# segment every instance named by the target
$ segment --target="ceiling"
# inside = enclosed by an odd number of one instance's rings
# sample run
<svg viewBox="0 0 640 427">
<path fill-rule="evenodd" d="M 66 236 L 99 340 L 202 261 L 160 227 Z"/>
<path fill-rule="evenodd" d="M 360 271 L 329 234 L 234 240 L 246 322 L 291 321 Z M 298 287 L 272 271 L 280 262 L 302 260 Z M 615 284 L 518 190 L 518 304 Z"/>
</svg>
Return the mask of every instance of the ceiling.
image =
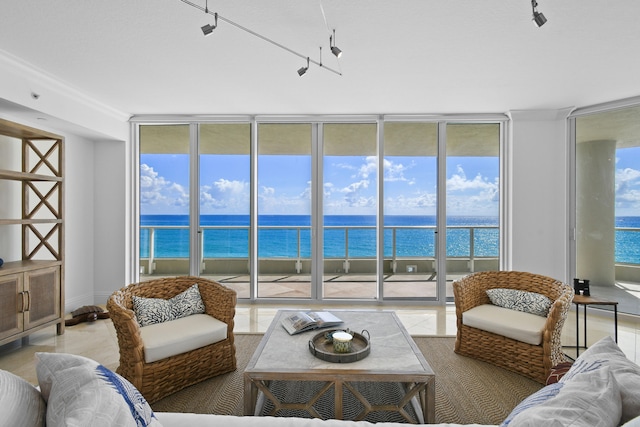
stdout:
<svg viewBox="0 0 640 427">
<path fill-rule="evenodd" d="M 342 72 L 340 76 L 312 64 L 308 72 L 300 78 L 296 72 L 307 61 L 221 20 L 217 29 L 205 38 L 199 27 L 213 22 L 213 17 L 179 0 L 134 0 L 85 1 L 0 0 L 2 15 L 0 29 L 1 50 L 101 104 L 128 115 L 159 114 L 405 114 L 502 113 L 513 110 L 556 109 L 585 106 L 639 95 L 640 2 L 636 0 L 539 0 L 539 9 L 549 20 L 541 29 L 532 24 L 530 0 L 312 0 L 208 0 L 208 8 L 213 12 L 319 62 L 322 45 L 322 64 Z M 339 61 L 329 53 L 329 30 L 336 28 L 336 44 L 345 52 Z M 190 0 L 203 7 L 206 0 Z"/>
</svg>

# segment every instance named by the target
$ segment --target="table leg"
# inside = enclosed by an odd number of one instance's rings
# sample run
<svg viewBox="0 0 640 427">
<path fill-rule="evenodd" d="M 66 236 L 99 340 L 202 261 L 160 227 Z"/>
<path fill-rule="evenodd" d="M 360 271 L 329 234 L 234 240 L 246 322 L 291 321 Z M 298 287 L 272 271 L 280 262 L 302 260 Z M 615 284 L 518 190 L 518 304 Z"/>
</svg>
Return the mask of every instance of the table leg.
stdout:
<svg viewBox="0 0 640 427">
<path fill-rule="evenodd" d="M 244 415 L 249 416 L 255 415 L 255 412 L 257 400 L 257 395 L 258 391 L 256 386 L 253 382 L 251 378 L 246 374 L 244 376 Z"/>
<path fill-rule="evenodd" d="M 614 318 L 615 336 L 615 341 L 617 344 L 618 340 L 618 325 L 617 308 L 617 304 L 614 304 Z"/>
<path fill-rule="evenodd" d="M 342 381 L 334 381 L 334 394 L 335 398 L 334 402 L 335 414 L 335 419 L 342 420 L 344 419 L 343 408 L 343 385 Z"/>
<path fill-rule="evenodd" d="M 584 322 L 584 347 L 586 348 L 588 347 L 587 338 L 587 304 L 584 304 L 583 314 L 584 318 L 583 320 Z"/>
<path fill-rule="evenodd" d="M 423 410 L 424 422 L 428 424 L 432 424 L 436 422 L 435 417 L 435 408 L 436 404 L 435 393 L 435 378 L 432 378 L 427 384 L 426 390 L 426 394 L 425 398 L 426 404 Z"/>
<path fill-rule="evenodd" d="M 575 303 L 576 309 L 576 359 L 579 355 L 579 304 Z"/>
</svg>

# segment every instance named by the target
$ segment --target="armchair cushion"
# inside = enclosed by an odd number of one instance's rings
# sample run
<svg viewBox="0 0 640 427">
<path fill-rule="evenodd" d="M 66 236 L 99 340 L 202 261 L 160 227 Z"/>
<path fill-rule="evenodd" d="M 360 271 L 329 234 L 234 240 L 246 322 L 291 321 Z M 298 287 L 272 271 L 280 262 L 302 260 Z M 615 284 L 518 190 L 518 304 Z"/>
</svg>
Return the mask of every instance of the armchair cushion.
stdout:
<svg viewBox="0 0 640 427">
<path fill-rule="evenodd" d="M 467 326 L 490 332 L 532 345 L 539 345 L 542 341 L 542 332 L 546 323 L 546 319 L 540 316 L 509 309 L 490 304 L 483 304 L 462 313 L 462 323 Z"/>
<path fill-rule="evenodd" d="M 177 295 L 169 299 L 155 298 L 148 298 L 136 296 L 132 297 L 134 311 L 141 327 L 169 321 L 196 314 L 205 313 L 205 307 L 199 291 L 198 284 L 194 285 Z"/>
<path fill-rule="evenodd" d="M 538 293 L 525 291 L 514 289 L 495 288 L 485 291 L 492 303 L 501 307 L 533 314 L 544 317 L 546 317 L 553 302 L 547 297 Z"/>
<path fill-rule="evenodd" d="M 221 341 L 227 338 L 228 325 L 215 318 L 205 314 L 196 314 L 162 323 L 142 327 L 140 331 L 144 347 L 145 363 L 151 363 L 175 355 L 183 353 Z"/>
</svg>

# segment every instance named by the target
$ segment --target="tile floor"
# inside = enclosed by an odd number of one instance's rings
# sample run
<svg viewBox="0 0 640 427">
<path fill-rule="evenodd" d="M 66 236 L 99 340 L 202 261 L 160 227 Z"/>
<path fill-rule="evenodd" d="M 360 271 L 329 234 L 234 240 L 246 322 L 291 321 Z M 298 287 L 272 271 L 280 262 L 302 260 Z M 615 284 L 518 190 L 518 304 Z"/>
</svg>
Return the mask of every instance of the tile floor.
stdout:
<svg viewBox="0 0 640 427">
<path fill-rule="evenodd" d="M 65 335 L 57 336 L 53 326 L 33 334 L 25 340 L 18 340 L 0 347 L 0 368 L 14 373 L 33 383 L 37 383 L 35 371 L 35 352 L 64 352 L 82 355 L 96 360 L 112 370 L 117 367 L 119 358 L 116 333 L 110 320 L 99 320 L 92 323 L 84 323 L 66 328 Z M 455 336 L 456 330 L 455 308 L 453 305 L 418 308 L 402 306 L 342 306 L 334 309 L 383 310 L 395 310 L 410 334 L 417 336 Z M 309 309 L 304 306 L 290 306 L 259 304 L 239 304 L 236 310 L 235 333 L 263 333 L 269 326 L 278 309 Z M 619 314 L 618 341 L 621 348 L 630 359 L 638 363 L 640 359 L 640 317 L 623 314 Z M 588 340 L 590 345 L 605 335 L 614 335 L 612 312 L 588 308 Z M 572 308 L 563 331 L 563 342 L 567 354 L 573 357 L 575 353 L 576 333 L 576 323 L 575 312 Z M 581 307 L 579 320 L 581 341 L 583 340 L 583 321 Z M 329 309 L 333 307 L 313 307 L 313 309 Z"/>
</svg>

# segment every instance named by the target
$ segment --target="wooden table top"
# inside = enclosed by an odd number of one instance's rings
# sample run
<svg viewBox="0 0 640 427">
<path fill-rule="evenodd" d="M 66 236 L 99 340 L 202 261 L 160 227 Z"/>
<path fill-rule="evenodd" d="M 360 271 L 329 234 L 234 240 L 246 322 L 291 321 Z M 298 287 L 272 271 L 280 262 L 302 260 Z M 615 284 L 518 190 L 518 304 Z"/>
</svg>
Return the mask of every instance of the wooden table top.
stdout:
<svg viewBox="0 0 640 427">
<path fill-rule="evenodd" d="M 573 304 L 592 305 L 616 305 L 619 303 L 616 301 L 607 300 L 591 296 L 578 295 L 574 295 L 573 300 Z"/>
</svg>

